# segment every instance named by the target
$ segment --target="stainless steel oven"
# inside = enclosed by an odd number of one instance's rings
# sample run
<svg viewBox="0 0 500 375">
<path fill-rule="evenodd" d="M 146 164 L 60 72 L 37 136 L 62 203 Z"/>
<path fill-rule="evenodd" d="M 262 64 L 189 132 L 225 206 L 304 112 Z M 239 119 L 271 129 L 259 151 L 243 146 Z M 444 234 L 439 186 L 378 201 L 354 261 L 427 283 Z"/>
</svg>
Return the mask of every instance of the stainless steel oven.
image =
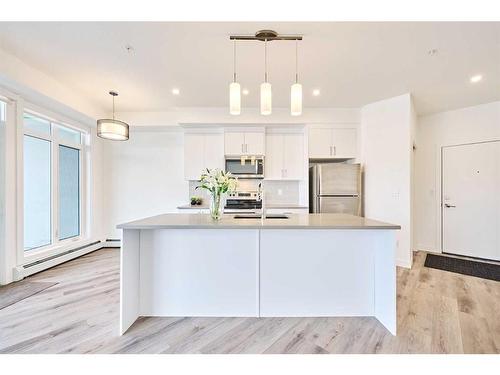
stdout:
<svg viewBox="0 0 500 375">
<path fill-rule="evenodd" d="M 261 197 L 258 191 L 236 191 L 238 192 L 233 192 L 228 195 L 224 209 L 224 214 L 247 213 L 254 213 L 262 208 L 262 202 Z"/>
<path fill-rule="evenodd" d="M 247 178 L 264 179 L 264 158 L 261 156 L 257 157 L 251 156 L 253 157 L 226 157 L 225 162 L 225 170 L 232 173 L 235 177 L 242 178 Z"/>
</svg>

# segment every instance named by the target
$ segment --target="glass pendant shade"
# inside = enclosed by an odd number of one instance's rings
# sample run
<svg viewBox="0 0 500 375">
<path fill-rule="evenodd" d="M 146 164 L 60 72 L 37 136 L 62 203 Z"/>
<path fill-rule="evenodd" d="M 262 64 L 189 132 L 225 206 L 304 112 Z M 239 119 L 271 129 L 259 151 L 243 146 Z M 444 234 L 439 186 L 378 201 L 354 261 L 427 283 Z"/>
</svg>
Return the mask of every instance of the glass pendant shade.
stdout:
<svg viewBox="0 0 500 375">
<path fill-rule="evenodd" d="M 302 114 L 302 85 L 298 83 L 296 83 L 291 86 L 291 115 L 294 116 L 298 116 Z"/>
<path fill-rule="evenodd" d="M 102 138 L 112 140 L 124 141 L 129 139 L 129 125 L 124 122 L 118 120 L 110 119 L 98 119 L 97 122 L 97 135 Z"/>
<path fill-rule="evenodd" d="M 261 84 L 261 93 L 260 97 L 261 101 L 261 114 L 264 115 L 270 115 L 272 112 L 272 87 L 270 83 L 266 82 L 265 82 Z"/>
<path fill-rule="evenodd" d="M 233 115 L 240 115 L 241 111 L 241 95 L 240 84 L 236 82 L 232 82 L 229 87 L 230 91 L 230 114 Z"/>
</svg>

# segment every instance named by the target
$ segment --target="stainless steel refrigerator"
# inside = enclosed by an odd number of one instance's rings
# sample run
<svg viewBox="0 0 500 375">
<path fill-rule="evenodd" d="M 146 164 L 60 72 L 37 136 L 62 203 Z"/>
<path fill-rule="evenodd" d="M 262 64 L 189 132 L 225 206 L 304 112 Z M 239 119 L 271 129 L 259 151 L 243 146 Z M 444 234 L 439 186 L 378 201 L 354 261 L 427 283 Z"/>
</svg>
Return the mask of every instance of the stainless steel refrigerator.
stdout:
<svg viewBox="0 0 500 375">
<path fill-rule="evenodd" d="M 361 176 L 361 168 L 360 164 L 331 163 L 322 163 L 310 167 L 309 172 L 309 205 L 311 213 L 346 213 L 360 216 L 362 207 Z"/>
</svg>

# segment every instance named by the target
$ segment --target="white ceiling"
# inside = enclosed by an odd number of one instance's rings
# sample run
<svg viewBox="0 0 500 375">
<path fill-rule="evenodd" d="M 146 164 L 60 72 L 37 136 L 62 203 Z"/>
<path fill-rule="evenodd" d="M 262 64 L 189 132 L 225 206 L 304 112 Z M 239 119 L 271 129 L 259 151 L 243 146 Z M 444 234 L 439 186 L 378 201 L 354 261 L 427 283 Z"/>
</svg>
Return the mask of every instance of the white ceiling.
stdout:
<svg viewBox="0 0 500 375">
<path fill-rule="evenodd" d="M 304 91 L 304 107 L 355 107 L 408 92 L 413 93 L 418 113 L 424 114 L 500 100 L 500 23 L 435 23 L 431 22 L 413 23 L 153 23 L 89 23 L 0 23 L 0 47 L 105 107 L 110 105 L 109 89 L 121 92 L 116 105 L 118 111 L 149 111 L 166 110 L 177 107 L 222 107 L 228 105 L 228 85 L 232 78 L 232 43 L 228 38 L 230 34 L 251 34 L 260 29 L 273 29 L 283 34 L 303 34 L 305 39 L 299 44 L 299 72 Z M 268 46 L 269 81 L 273 84 L 273 106 L 289 107 L 289 88 L 294 78 L 294 42 L 270 42 Z M 259 102 L 258 90 L 263 78 L 263 43 L 251 41 L 237 44 L 237 65 L 238 81 L 251 92 L 243 98 L 243 107 L 257 107 Z M 468 79 L 475 74 L 482 74 L 484 79 L 473 86 Z M 170 90 L 175 87 L 181 90 L 180 96 L 173 96 Z M 314 87 L 321 90 L 320 97 L 312 97 Z M 133 45 L 134 53 L 128 53 L 125 45 Z M 437 54 L 429 56 L 430 49 L 437 49 Z"/>
</svg>

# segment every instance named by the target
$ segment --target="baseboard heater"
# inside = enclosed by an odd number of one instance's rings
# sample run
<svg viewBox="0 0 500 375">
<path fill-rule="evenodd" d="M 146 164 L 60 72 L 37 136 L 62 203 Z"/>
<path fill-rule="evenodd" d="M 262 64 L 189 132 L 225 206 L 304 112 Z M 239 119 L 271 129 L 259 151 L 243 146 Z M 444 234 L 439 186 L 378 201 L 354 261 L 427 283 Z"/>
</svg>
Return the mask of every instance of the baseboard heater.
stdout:
<svg viewBox="0 0 500 375">
<path fill-rule="evenodd" d="M 19 281 L 25 277 L 42 271 L 57 265 L 68 261 L 86 254 L 100 249 L 106 247 L 106 242 L 97 241 L 75 248 L 62 253 L 58 254 L 42 259 L 14 268 L 14 281 Z"/>
<path fill-rule="evenodd" d="M 119 239 L 106 239 L 105 243 L 105 247 L 121 247 L 121 240 Z"/>
</svg>

